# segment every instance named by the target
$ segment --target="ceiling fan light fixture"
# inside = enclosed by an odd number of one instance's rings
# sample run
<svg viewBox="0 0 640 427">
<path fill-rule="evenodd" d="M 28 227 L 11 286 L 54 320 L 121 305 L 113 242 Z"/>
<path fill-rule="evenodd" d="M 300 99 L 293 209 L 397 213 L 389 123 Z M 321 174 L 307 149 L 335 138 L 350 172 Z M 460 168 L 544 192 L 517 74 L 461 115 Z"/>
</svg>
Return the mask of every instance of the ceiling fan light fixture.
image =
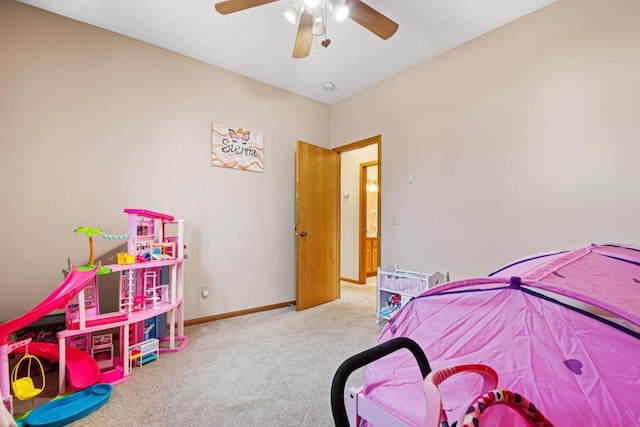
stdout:
<svg viewBox="0 0 640 427">
<path fill-rule="evenodd" d="M 321 36 L 325 34 L 326 32 L 326 28 L 324 24 L 320 21 L 321 22 L 314 22 L 312 29 L 312 34 L 315 36 Z"/>
<path fill-rule="evenodd" d="M 326 25 L 325 27 L 323 12 L 321 8 L 314 9 L 313 15 L 312 34 L 315 36 L 323 36 L 326 32 Z"/>
<path fill-rule="evenodd" d="M 320 0 L 304 0 L 304 4 L 308 9 L 312 9 L 316 8 L 319 4 Z"/>
<path fill-rule="evenodd" d="M 329 4 L 329 8 L 338 22 L 342 22 L 348 17 L 349 13 L 349 9 L 345 4 L 344 0 L 331 0 L 327 3 Z"/>
<path fill-rule="evenodd" d="M 299 15 L 297 10 L 294 6 L 290 6 L 284 11 L 284 15 L 288 22 L 295 24 L 299 21 L 298 20 Z"/>
<path fill-rule="evenodd" d="M 349 11 L 347 7 L 343 5 L 336 7 L 335 13 L 336 21 L 340 22 L 344 21 L 348 16 L 349 15 Z"/>
</svg>

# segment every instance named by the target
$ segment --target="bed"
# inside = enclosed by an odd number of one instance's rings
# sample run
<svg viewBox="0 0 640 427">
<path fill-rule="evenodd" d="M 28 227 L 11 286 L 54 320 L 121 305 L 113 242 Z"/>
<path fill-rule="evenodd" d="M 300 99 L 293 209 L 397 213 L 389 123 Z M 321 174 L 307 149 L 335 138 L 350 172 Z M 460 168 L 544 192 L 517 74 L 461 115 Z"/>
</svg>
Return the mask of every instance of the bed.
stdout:
<svg viewBox="0 0 640 427">
<path fill-rule="evenodd" d="M 548 425 L 526 416 L 513 404 L 493 405 L 482 413 L 483 425 L 499 426 L 536 425 L 628 426 L 640 424 L 640 302 L 637 297 L 640 284 L 640 250 L 624 245 L 591 245 L 586 247 L 547 253 L 524 258 L 509 264 L 486 277 L 445 283 L 428 290 L 409 302 L 385 325 L 374 348 L 349 358 L 337 371 L 332 388 L 332 408 L 336 425 L 392 427 L 397 426 L 435 426 L 442 422 L 463 424 L 465 414 L 478 397 L 493 390 L 507 390 L 533 403 L 538 412 L 546 417 Z M 428 394 L 434 386 L 430 373 L 468 365 L 486 367 L 496 372 L 495 384 L 475 372 L 459 372 L 436 384 L 437 394 Z M 360 366 L 365 366 L 362 387 L 349 389 L 346 394 L 347 408 L 343 403 L 345 377 Z M 417 348 L 409 348 L 411 342 L 417 344 Z"/>
</svg>

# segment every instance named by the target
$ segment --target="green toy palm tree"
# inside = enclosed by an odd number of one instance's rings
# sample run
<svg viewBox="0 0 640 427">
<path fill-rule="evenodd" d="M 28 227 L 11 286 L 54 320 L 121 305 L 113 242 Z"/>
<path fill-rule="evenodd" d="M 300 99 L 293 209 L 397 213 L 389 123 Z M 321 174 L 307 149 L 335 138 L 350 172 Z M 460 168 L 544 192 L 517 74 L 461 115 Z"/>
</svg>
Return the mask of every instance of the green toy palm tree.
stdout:
<svg viewBox="0 0 640 427">
<path fill-rule="evenodd" d="M 103 233 L 101 229 L 97 228 L 93 228 L 81 226 L 74 230 L 75 233 L 85 233 L 89 240 L 90 250 L 90 254 L 88 264 L 88 266 L 95 266 L 95 257 L 94 244 L 93 235 L 98 234 L 102 235 Z"/>
</svg>

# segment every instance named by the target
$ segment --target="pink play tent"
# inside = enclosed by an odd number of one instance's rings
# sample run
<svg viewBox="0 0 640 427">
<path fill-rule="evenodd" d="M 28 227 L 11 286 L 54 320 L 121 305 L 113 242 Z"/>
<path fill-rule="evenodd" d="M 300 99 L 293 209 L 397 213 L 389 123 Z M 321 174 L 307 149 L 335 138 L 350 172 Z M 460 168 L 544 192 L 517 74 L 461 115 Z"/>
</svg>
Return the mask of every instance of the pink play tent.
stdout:
<svg viewBox="0 0 640 427">
<path fill-rule="evenodd" d="M 446 283 L 429 290 L 407 303 L 384 327 L 377 344 L 386 344 L 399 337 L 409 338 L 420 345 L 433 371 L 464 365 L 482 364 L 491 367 L 498 375 L 497 386 L 525 397 L 554 425 L 624 426 L 638 425 L 640 418 L 640 335 L 640 319 L 637 299 L 640 274 L 639 252 L 635 248 L 616 245 L 594 245 L 587 247 L 537 255 L 519 260 L 497 271 L 490 277 Z M 427 403 L 425 383 L 413 353 L 397 351 L 365 366 L 363 390 L 352 401 L 358 403 L 350 411 L 352 424 L 367 425 L 367 420 L 373 425 L 424 425 Z M 462 374 L 451 377 L 438 386 L 444 412 L 450 423 L 462 419 L 472 402 L 486 390 L 478 375 Z M 498 405 L 485 410 L 482 426 L 502 426 L 537 425 L 521 417 L 514 417 L 513 405 Z"/>
<path fill-rule="evenodd" d="M 588 295 L 592 298 L 608 305 L 615 311 L 623 310 L 640 318 L 640 304 L 637 299 L 640 294 L 640 250 L 634 247 L 614 244 L 592 245 L 567 250 L 535 255 L 515 261 L 490 274 L 490 276 L 507 278 L 515 276 L 531 281 L 541 282 L 566 289 L 570 291 Z"/>
</svg>

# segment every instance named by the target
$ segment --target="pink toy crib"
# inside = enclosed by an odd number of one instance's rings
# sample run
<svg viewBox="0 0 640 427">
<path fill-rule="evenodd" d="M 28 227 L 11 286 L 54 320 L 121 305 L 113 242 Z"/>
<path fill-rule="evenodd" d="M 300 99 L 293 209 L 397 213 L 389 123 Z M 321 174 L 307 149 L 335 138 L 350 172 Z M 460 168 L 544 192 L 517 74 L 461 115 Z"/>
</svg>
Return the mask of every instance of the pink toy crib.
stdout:
<svg viewBox="0 0 640 427">
<path fill-rule="evenodd" d="M 515 393 L 533 403 L 544 420 L 523 416 L 514 405 L 497 405 L 483 414 L 482 425 L 495 426 L 540 425 L 630 426 L 640 424 L 640 333 L 637 297 L 640 284 L 640 252 L 632 248 L 611 245 L 595 246 L 548 254 L 519 261 L 502 269 L 492 277 L 466 280 L 439 285 L 415 298 L 400 310 L 383 329 L 376 347 L 347 360 L 336 373 L 332 390 L 332 404 L 336 425 L 367 426 L 431 426 L 445 419 L 461 423 L 467 411 L 480 396 L 491 391 L 493 384 L 484 384 L 482 376 L 467 374 L 456 375 L 440 383 L 428 387 L 426 380 L 432 367 L 436 372 L 463 365 L 480 364 L 497 372 L 497 387 Z M 348 412 L 344 407 L 342 395 L 347 367 L 365 366 L 363 387 L 350 389 L 347 395 Z M 389 349 L 398 339 L 416 342 L 417 349 Z M 511 274 L 517 268 L 521 277 L 497 277 Z M 420 362 L 420 351 L 427 357 Z"/>
</svg>

